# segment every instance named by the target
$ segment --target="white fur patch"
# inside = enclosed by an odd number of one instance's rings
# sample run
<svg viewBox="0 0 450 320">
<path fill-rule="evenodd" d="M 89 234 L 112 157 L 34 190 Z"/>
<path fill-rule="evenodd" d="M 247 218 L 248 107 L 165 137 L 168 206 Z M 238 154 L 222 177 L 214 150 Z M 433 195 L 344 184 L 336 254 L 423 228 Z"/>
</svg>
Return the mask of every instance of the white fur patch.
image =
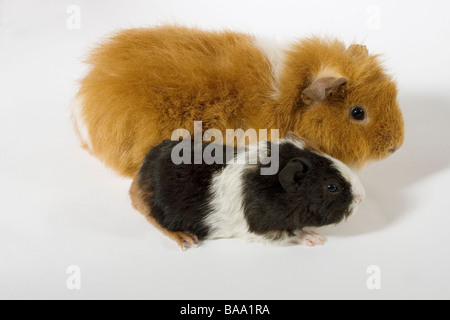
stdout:
<svg viewBox="0 0 450 320">
<path fill-rule="evenodd" d="M 219 238 L 246 237 L 249 228 L 244 215 L 244 204 L 242 176 L 249 166 L 248 164 L 228 164 L 223 170 L 216 173 L 212 179 L 211 188 L 212 198 L 210 202 L 212 213 L 206 217 L 204 222 L 210 229 L 209 238 Z"/>
<path fill-rule="evenodd" d="M 350 215 L 354 214 L 359 205 L 363 200 L 365 196 L 365 190 L 357 175 L 346 165 L 340 161 L 325 154 L 322 155 L 328 158 L 333 162 L 333 166 L 339 171 L 346 181 L 350 182 L 352 189 L 352 194 L 354 198 L 353 202 L 350 207 Z"/>
<path fill-rule="evenodd" d="M 279 93 L 279 83 L 284 63 L 286 52 L 289 48 L 287 44 L 281 44 L 274 39 L 271 39 L 264 37 L 259 36 L 254 38 L 254 43 L 257 48 L 265 55 L 268 60 L 270 64 L 274 80 L 272 84 L 273 92 L 272 97 L 277 97 Z"/>
<path fill-rule="evenodd" d="M 82 97 L 76 97 L 73 101 L 71 107 L 71 117 L 78 135 L 83 145 L 87 147 L 90 150 L 92 150 L 92 145 L 90 137 L 88 128 L 86 124 L 82 115 L 83 101 Z"/>
</svg>

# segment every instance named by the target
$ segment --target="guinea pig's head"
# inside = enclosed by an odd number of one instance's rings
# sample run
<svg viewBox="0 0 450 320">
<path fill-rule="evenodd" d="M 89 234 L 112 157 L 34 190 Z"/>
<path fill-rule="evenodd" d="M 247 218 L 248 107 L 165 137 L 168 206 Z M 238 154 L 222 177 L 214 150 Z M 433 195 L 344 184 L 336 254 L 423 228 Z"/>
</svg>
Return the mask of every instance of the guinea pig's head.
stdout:
<svg viewBox="0 0 450 320">
<path fill-rule="evenodd" d="M 293 122 L 289 128 L 298 135 L 316 143 L 320 150 L 352 166 L 361 167 L 369 161 L 382 159 L 393 153 L 403 144 L 404 136 L 404 124 L 402 114 L 397 101 L 397 90 L 396 85 L 392 78 L 386 73 L 379 60 L 379 56 L 369 54 L 365 46 L 359 45 L 352 45 L 348 48 L 339 41 L 326 41 L 318 39 L 310 39 L 301 43 L 292 52 L 288 59 L 286 67 L 294 63 L 293 59 L 306 66 L 307 71 L 295 70 L 286 71 L 293 77 L 297 74 L 304 73 L 303 78 L 297 80 L 297 87 L 293 88 L 294 102 L 291 117 Z"/>
<path fill-rule="evenodd" d="M 359 205 L 363 201 L 365 194 L 364 189 L 357 176 L 343 163 L 326 155 L 317 152 L 310 148 L 306 147 L 301 154 L 296 154 L 296 156 L 285 161 L 278 174 L 278 179 L 282 187 L 286 191 L 287 202 L 290 207 L 288 211 L 295 215 L 297 224 L 303 227 L 312 226 L 316 227 L 337 223 L 354 213 Z"/>
</svg>

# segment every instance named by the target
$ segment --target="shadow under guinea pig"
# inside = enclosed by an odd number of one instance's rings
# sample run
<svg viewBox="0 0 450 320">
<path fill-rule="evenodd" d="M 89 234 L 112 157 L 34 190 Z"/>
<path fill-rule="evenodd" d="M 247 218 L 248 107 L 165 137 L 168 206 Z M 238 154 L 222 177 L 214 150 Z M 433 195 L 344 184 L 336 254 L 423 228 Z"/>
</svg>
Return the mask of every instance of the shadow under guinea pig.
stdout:
<svg viewBox="0 0 450 320">
<path fill-rule="evenodd" d="M 394 223 L 400 222 L 412 209 L 418 200 L 416 191 L 411 194 L 410 189 L 426 178 L 450 167 L 450 101 L 449 97 L 411 95 L 405 94 L 399 97 L 405 121 L 405 142 L 401 149 L 395 154 L 386 159 L 371 164 L 359 172 L 360 179 L 366 190 L 366 197 L 355 215 L 337 225 L 320 228 L 320 233 L 326 236 L 349 236 L 373 232 Z"/>
</svg>

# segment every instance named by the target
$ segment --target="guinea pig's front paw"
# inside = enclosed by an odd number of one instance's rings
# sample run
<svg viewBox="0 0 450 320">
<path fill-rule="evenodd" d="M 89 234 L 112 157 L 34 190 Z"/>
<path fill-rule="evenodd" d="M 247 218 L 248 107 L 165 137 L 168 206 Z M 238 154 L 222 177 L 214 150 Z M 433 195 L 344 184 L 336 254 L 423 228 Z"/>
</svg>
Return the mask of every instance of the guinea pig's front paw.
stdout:
<svg viewBox="0 0 450 320">
<path fill-rule="evenodd" d="M 326 240 L 321 236 L 317 233 L 312 231 L 308 231 L 300 230 L 299 235 L 299 241 L 301 245 L 307 246 L 309 247 L 320 246 L 324 244 Z"/>
<path fill-rule="evenodd" d="M 184 252 L 185 251 L 192 247 L 197 247 L 198 243 L 198 239 L 197 236 L 193 235 L 183 232 L 173 232 L 174 239 Z"/>
</svg>

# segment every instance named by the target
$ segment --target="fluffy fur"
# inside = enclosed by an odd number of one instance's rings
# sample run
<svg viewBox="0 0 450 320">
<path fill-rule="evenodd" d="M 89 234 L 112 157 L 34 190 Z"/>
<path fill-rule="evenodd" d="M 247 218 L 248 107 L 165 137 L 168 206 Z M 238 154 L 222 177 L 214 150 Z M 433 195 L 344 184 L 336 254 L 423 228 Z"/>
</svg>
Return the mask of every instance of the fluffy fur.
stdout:
<svg viewBox="0 0 450 320">
<path fill-rule="evenodd" d="M 130 193 L 135 208 L 148 217 L 152 217 L 155 221 L 150 221 L 167 235 L 179 243 L 188 242 L 192 244 L 198 239 L 240 237 L 255 241 L 262 241 L 280 244 L 301 243 L 308 245 L 322 244 L 323 240 L 318 234 L 304 232 L 302 228 L 323 226 L 337 223 L 354 212 L 364 196 L 364 191 L 357 177 L 341 162 L 323 154 L 318 153 L 293 136 L 288 136 L 279 142 L 279 170 L 274 175 L 261 175 L 262 160 L 267 153 L 272 151 L 273 144 L 264 142 L 263 147 L 249 146 L 247 155 L 251 158 L 254 153 L 260 156 L 257 164 L 242 162 L 209 165 L 204 162 L 200 164 L 174 164 L 171 158 L 172 150 L 179 142 L 164 141 L 150 151 L 133 183 Z M 329 192 L 329 185 L 336 185 L 338 189 L 334 192 Z M 234 152 L 235 158 L 245 158 L 245 154 Z M 191 160 L 194 149 L 191 145 Z M 209 145 L 203 143 L 203 150 Z"/>
<path fill-rule="evenodd" d="M 203 120 L 203 131 L 213 127 L 224 132 L 227 128 L 279 129 L 282 138 L 289 130 L 312 141 L 323 151 L 350 165 L 361 166 L 368 161 L 383 158 L 402 145 L 404 136 L 403 119 L 397 103 L 396 85 L 383 69 L 377 56 L 369 55 L 364 46 L 353 45 L 348 48 L 341 42 L 316 38 L 305 39 L 292 44 L 285 50 L 273 48 L 249 35 L 233 32 L 210 32 L 180 27 L 165 26 L 154 28 L 124 30 L 110 38 L 93 51 L 87 61 L 91 68 L 81 83 L 78 98 L 82 102 L 75 118 L 84 122 L 88 132 L 90 144 L 86 145 L 92 153 L 122 175 L 132 177 L 137 173 L 148 150 L 162 141 L 170 138 L 174 129 L 183 128 L 193 131 L 193 120 Z M 367 120 L 357 122 L 348 115 L 353 105 L 363 105 L 367 114 Z M 334 86 L 323 87 L 323 79 L 345 79 Z M 306 90 L 320 90 L 315 94 L 305 94 Z M 321 102 L 310 98 L 324 96 Z"/>
</svg>

